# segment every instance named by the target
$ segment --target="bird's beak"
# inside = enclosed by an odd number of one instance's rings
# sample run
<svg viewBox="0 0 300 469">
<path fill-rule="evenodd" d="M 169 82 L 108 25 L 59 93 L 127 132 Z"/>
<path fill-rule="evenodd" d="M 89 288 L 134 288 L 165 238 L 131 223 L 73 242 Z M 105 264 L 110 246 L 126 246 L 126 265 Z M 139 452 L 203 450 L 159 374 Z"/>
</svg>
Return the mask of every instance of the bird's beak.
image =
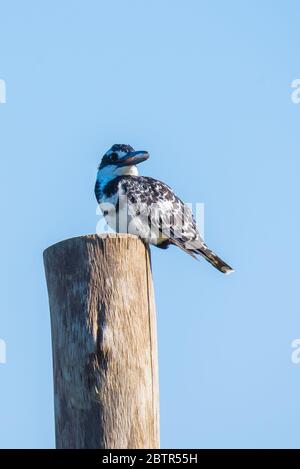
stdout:
<svg viewBox="0 0 300 469">
<path fill-rule="evenodd" d="M 119 166 L 123 166 L 136 165 L 148 159 L 149 157 L 149 153 L 145 151 L 134 151 L 126 154 L 123 158 L 119 160 L 118 165 Z"/>
</svg>

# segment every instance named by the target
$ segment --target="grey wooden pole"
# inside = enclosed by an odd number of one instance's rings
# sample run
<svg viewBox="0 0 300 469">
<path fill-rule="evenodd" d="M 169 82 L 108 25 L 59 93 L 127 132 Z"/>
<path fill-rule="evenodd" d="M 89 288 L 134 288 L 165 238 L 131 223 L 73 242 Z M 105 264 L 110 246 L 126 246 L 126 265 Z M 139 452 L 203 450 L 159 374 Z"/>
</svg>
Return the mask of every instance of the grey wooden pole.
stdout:
<svg viewBox="0 0 300 469">
<path fill-rule="evenodd" d="M 137 237 L 125 234 L 102 235 L 91 235 L 65 240 L 46 249 L 44 253 L 44 261 L 50 306 L 52 338 L 54 384 L 56 440 L 56 448 L 159 448 L 158 362 L 157 353 L 156 319 L 149 250 Z"/>
</svg>

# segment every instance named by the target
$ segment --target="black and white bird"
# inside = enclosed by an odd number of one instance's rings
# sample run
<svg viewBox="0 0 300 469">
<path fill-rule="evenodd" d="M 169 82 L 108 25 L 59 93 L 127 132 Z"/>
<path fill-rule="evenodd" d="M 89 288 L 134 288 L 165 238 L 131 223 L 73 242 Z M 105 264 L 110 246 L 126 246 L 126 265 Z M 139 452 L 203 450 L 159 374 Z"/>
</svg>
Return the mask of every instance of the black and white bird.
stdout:
<svg viewBox="0 0 300 469">
<path fill-rule="evenodd" d="M 148 177 L 139 176 L 136 165 L 148 159 L 150 155 L 145 151 L 136 151 L 129 145 L 115 144 L 104 155 L 98 169 L 95 187 L 95 195 L 108 225 L 118 232 L 126 232 L 137 235 L 142 238 L 145 242 L 164 249 L 175 244 L 193 257 L 202 256 L 216 268 L 223 273 L 228 274 L 235 271 L 206 246 L 198 231 L 192 212 L 176 195 L 169 186 L 158 180 Z"/>
</svg>

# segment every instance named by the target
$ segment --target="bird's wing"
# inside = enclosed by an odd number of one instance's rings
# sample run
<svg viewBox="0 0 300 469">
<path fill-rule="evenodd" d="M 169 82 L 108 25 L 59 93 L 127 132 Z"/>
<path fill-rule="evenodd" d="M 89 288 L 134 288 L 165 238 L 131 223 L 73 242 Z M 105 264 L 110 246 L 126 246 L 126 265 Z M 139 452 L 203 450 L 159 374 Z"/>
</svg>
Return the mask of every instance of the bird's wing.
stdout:
<svg viewBox="0 0 300 469">
<path fill-rule="evenodd" d="M 192 250 L 203 243 L 198 232 L 192 212 L 189 207 L 182 202 L 174 193 L 170 187 L 162 182 L 149 177 L 125 177 L 120 180 L 119 187 L 122 193 L 126 195 L 128 207 L 128 213 L 131 218 L 135 219 L 135 228 L 137 228 L 141 237 L 147 238 L 146 231 L 146 227 L 151 227 L 151 233 L 161 239 L 167 239 L 171 242 L 182 247 L 186 244 L 191 246 L 187 248 Z"/>
</svg>

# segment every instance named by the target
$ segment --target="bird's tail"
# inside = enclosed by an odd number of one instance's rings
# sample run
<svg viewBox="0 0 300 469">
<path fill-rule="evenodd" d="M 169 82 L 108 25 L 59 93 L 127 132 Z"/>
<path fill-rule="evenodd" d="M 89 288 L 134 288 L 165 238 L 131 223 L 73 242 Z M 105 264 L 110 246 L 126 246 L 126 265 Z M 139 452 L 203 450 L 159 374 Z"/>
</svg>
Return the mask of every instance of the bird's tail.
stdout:
<svg viewBox="0 0 300 469">
<path fill-rule="evenodd" d="M 234 270 L 233 268 L 232 268 L 219 257 L 204 244 L 201 247 L 193 252 L 199 254 L 203 257 L 209 262 L 217 269 L 221 272 L 225 274 L 229 274 L 235 271 Z"/>
<path fill-rule="evenodd" d="M 212 251 L 205 245 L 201 239 L 201 241 L 197 240 L 189 241 L 185 243 L 179 243 L 172 239 L 173 244 L 175 244 L 196 259 L 197 259 L 197 255 L 204 257 L 207 261 L 217 269 L 224 274 L 231 274 L 235 270 L 231 267 Z"/>
<path fill-rule="evenodd" d="M 221 272 L 225 274 L 229 274 L 234 272 L 234 269 L 226 263 L 212 251 L 209 249 L 203 241 L 198 239 L 190 241 L 182 242 L 178 242 L 178 240 L 172 239 L 172 244 L 175 244 L 193 257 L 197 259 L 197 255 L 201 255 L 203 257 L 211 264 L 217 269 Z"/>
</svg>

